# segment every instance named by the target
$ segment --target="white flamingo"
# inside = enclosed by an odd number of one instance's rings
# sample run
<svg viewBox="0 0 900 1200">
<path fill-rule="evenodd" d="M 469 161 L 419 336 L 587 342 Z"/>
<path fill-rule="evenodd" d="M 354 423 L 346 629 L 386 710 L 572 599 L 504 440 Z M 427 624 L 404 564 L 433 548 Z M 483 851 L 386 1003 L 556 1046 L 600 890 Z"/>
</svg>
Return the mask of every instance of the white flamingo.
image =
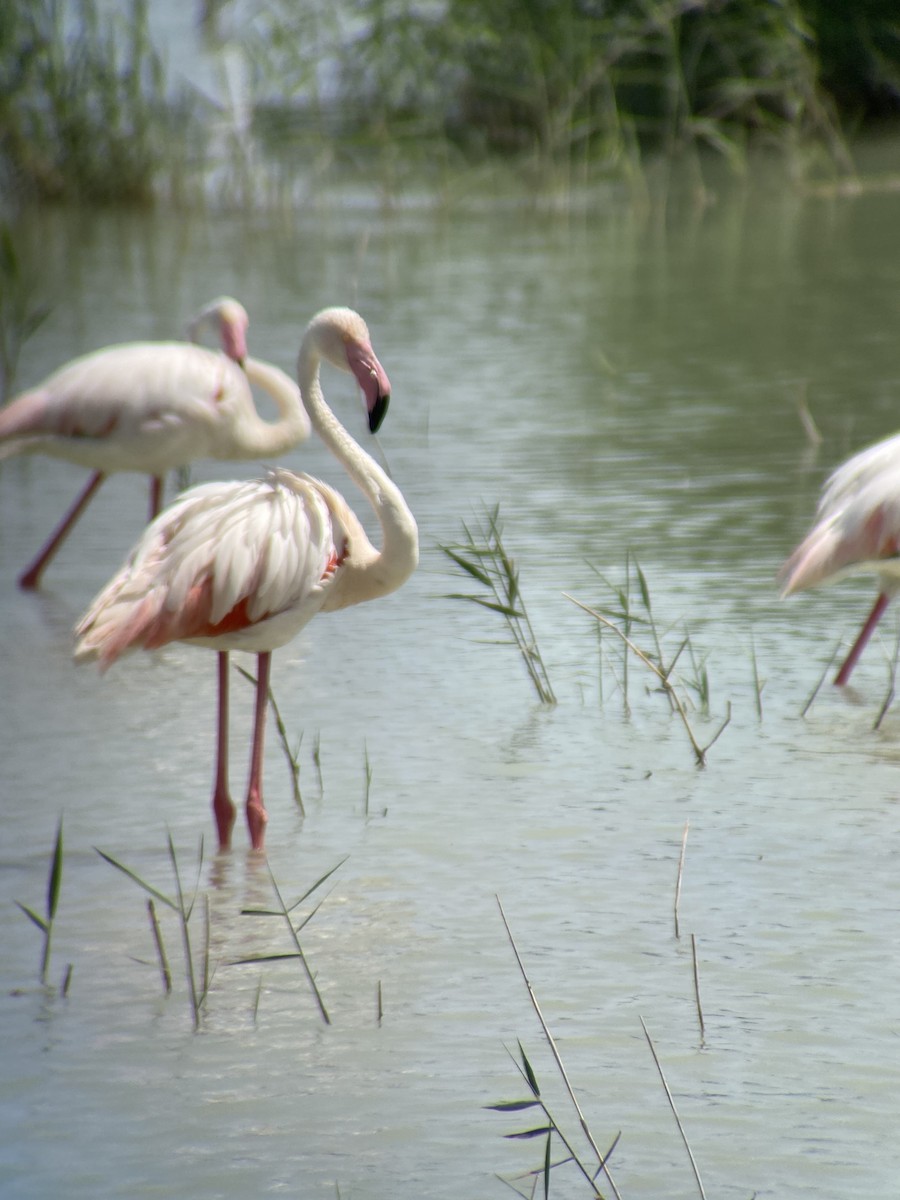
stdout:
<svg viewBox="0 0 900 1200">
<path fill-rule="evenodd" d="M 150 518 L 161 510 L 164 473 L 200 458 L 231 460 L 261 458 L 281 454 L 309 436 L 309 422 L 294 381 L 277 367 L 248 357 L 246 343 L 247 313 L 237 301 L 224 296 L 208 304 L 190 323 L 189 332 L 194 339 L 205 324 L 212 323 L 220 333 L 221 352 L 186 342 L 143 342 L 109 346 L 71 361 L 0 410 L 0 458 L 23 453 L 47 454 L 90 468 L 93 472 L 86 486 L 39 554 L 18 580 L 24 589 L 36 589 L 48 564 L 109 472 L 137 471 L 151 476 Z M 250 384 L 257 385 L 271 396 L 279 410 L 279 419 L 269 424 L 256 411 Z"/>
<path fill-rule="evenodd" d="M 389 381 L 372 348 L 365 321 L 353 310 L 331 307 L 314 316 L 303 337 L 298 364 L 300 390 L 313 427 L 372 504 L 382 530 L 382 550 L 373 547 L 357 517 L 337 491 L 312 477 L 277 468 L 261 481 L 204 484 L 188 490 L 148 526 L 127 563 L 97 597 L 77 627 L 76 659 L 96 658 L 104 668 L 128 650 L 156 648 L 176 640 L 217 649 L 219 698 L 213 807 L 221 849 L 229 848 L 235 812 L 227 780 L 228 652 L 237 649 L 258 654 L 255 716 L 246 811 L 252 847 L 262 849 L 267 816 L 262 793 L 263 744 L 272 651 L 290 641 L 318 612 L 328 612 L 388 594 L 403 584 L 418 563 L 417 525 L 398 488 L 340 424 L 325 402 L 318 377 L 321 360 L 353 373 L 365 395 L 370 431 L 376 432 L 389 402 Z"/>
<path fill-rule="evenodd" d="M 835 679 L 836 686 L 846 684 L 873 631 L 893 596 L 900 588 L 900 435 L 895 435 L 861 451 L 835 470 L 826 482 L 817 508 L 816 523 L 782 568 L 780 578 L 784 595 L 833 581 L 852 573 L 874 573 L 878 582 L 878 594 L 872 609 Z"/>
</svg>

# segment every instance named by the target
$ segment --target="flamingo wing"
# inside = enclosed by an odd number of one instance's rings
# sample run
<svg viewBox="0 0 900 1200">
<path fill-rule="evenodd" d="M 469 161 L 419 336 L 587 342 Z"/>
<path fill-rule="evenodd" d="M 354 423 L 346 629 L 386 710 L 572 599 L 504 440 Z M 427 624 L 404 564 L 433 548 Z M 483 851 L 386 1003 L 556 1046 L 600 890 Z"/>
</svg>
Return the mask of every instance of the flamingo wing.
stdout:
<svg viewBox="0 0 900 1200">
<path fill-rule="evenodd" d="M 98 657 L 105 667 L 128 649 L 154 649 L 176 640 L 189 640 L 220 648 L 272 649 L 287 642 L 322 606 L 330 581 L 347 552 L 347 532 L 336 518 L 324 487 L 310 477 L 276 469 L 261 481 L 204 484 L 190 490 L 151 523 L 127 563 L 93 603 L 78 627 L 77 657 Z"/>
</svg>

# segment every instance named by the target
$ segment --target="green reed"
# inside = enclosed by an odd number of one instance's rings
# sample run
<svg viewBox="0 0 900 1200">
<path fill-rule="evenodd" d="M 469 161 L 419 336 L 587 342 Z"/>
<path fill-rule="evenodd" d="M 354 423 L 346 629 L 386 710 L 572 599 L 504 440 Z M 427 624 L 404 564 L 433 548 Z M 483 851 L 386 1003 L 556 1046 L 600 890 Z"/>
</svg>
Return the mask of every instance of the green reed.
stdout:
<svg viewBox="0 0 900 1200">
<path fill-rule="evenodd" d="M 536 1110 L 540 1114 L 539 1123 L 505 1136 L 516 1139 L 542 1138 L 544 1147 L 542 1168 L 528 1174 L 535 1182 L 538 1175 L 543 1179 L 544 1195 L 549 1196 L 551 1172 L 562 1165 L 572 1165 L 588 1185 L 592 1196 L 603 1199 L 596 1182 L 600 1174 L 604 1175 L 614 1196 L 621 1200 L 607 1162 L 619 1139 L 618 1133 L 606 1151 L 601 1152 L 578 1101 L 556 1043 L 544 1017 L 498 896 L 498 908 L 518 967 L 540 1025 L 581 1130 L 596 1160 L 596 1164 L 586 1163 L 575 1148 L 573 1138 L 564 1130 L 544 1099 L 536 1074 L 520 1042 L 518 1068 L 530 1094 L 525 1098 L 488 1105 L 488 1109 L 505 1113 L 514 1113 Z M 562 1158 L 553 1161 L 553 1147 L 558 1142 L 565 1152 Z"/>
<path fill-rule="evenodd" d="M 671 709 L 679 718 L 688 737 L 697 765 L 705 765 L 707 752 L 730 723 L 731 703 L 726 704 L 726 716 L 708 743 L 700 745 L 687 711 L 698 707 L 702 714 L 709 715 L 711 687 L 705 656 L 699 653 L 688 630 L 679 631 L 677 645 L 671 646 L 673 628 L 662 629 L 657 621 L 649 586 L 643 571 L 629 553 L 626 557 L 624 585 L 615 584 L 593 568 L 612 595 L 611 601 L 604 605 L 589 606 L 571 596 L 566 597 L 617 637 L 622 647 L 621 674 L 616 680 L 621 690 L 626 715 L 629 710 L 629 660 L 634 659 L 656 678 L 659 692 L 665 695 Z M 686 671 L 679 667 L 683 657 L 689 663 Z M 646 643 L 643 647 L 636 644 L 639 637 Z"/>
<path fill-rule="evenodd" d="M 271 867 L 267 862 L 270 877 L 278 908 L 250 908 L 241 910 L 241 915 L 257 917 L 279 917 L 285 924 L 294 947 L 291 952 L 255 955 L 235 960 L 233 965 L 238 965 L 295 960 L 300 964 L 311 990 L 320 1014 L 325 1024 L 331 1024 L 331 1019 L 299 939 L 299 933 L 318 911 L 324 900 L 315 905 L 313 909 L 296 924 L 294 914 L 301 904 L 306 900 L 344 864 L 346 857 L 321 876 L 296 900 L 290 905 L 286 904 Z"/>
<path fill-rule="evenodd" d="M 191 939 L 190 923 L 199 893 L 200 877 L 204 857 L 203 838 L 200 839 L 195 881 L 192 888 L 186 889 L 182 881 L 182 875 L 177 853 L 171 834 L 167 832 L 167 847 L 175 885 L 174 896 L 167 895 L 145 880 L 134 871 L 103 850 L 95 847 L 96 853 L 149 894 L 152 900 L 157 901 L 176 914 L 181 938 L 186 978 L 194 1029 L 199 1029 L 203 1009 L 208 995 L 210 980 L 210 919 L 208 897 L 204 896 L 204 926 L 202 950 L 198 963 Z M 151 912 L 151 926 L 166 990 L 171 988 L 171 979 L 154 906 Z"/>
<path fill-rule="evenodd" d="M 322 770 L 321 737 L 321 731 L 317 731 L 313 745 L 312 756 L 314 766 L 316 771 L 318 787 L 320 796 L 324 795 L 324 782 Z"/>
<path fill-rule="evenodd" d="M 542 1165 L 526 1173 L 525 1177 L 531 1185 L 528 1192 L 518 1192 L 530 1200 L 538 1184 L 542 1180 L 544 1197 L 549 1197 L 551 1177 L 559 1168 L 567 1166 L 575 1170 L 595 1200 L 604 1200 L 597 1182 L 603 1175 L 615 1200 L 622 1200 L 609 1166 L 609 1161 L 621 1137 L 621 1131 L 614 1136 L 607 1151 L 601 1151 L 576 1096 L 557 1044 L 545 1019 L 501 903 L 497 896 L 500 915 L 530 1001 L 554 1061 L 558 1074 L 575 1114 L 582 1138 L 586 1141 L 596 1162 L 587 1160 L 587 1155 L 576 1149 L 574 1135 L 566 1131 L 544 1097 L 538 1077 L 520 1041 L 518 1045 L 518 1058 L 511 1056 L 527 1089 L 527 1096 L 484 1106 L 490 1110 L 506 1114 L 527 1113 L 534 1115 L 538 1121 L 505 1136 L 512 1139 L 543 1139 Z M 699 1171 L 658 1054 L 643 1017 L 638 1017 L 686 1151 L 701 1200 L 706 1199 Z M 700 1004 L 696 941 L 692 934 L 692 955 L 695 997 L 702 1041 L 704 1034 L 704 1023 Z"/>
<path fill-rule="evenodd" d="M 461 600 L 475 604 L 502 617 L 514 645 L 518 650 L 534 688 L 541 702 L 548 705 L 556 704 L 556 699 L 521 592 L 518 567 L 504 545 L 499 503 L 485 511 L 484 519 L 473 529 L 463 522 L 464 541 L 445 545 L 439 543 L 439 549 L 483 592 L 449 593 L 446 598 Z"/>
<path fill-rule="evenodd" d="M 54 923 L 58 909 L 62 878 L 63 858 L 63 820 L 60 816 L 50 864 L 45 907 L 45 914 L 42 916 L 32 908 L 19 901 L 15 901 L 16 905 L 32 922 L 41 931 L 43 938 L 39 976 L 41 983 L 46 986 L 50 962 Z M 61 992 L 64 996 L 68 992 L 72 969 L 70 964 L 65 971 Z"/>
</svg>

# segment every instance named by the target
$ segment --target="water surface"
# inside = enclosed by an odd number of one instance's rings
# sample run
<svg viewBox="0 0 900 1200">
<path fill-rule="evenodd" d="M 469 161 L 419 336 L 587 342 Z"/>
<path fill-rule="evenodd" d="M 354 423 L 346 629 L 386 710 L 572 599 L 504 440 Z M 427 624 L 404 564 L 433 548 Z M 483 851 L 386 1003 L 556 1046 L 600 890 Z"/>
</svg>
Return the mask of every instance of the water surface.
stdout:
<svg viewBox="0 0 900 1200">
<path fill-rule="evenodd" d="M 623 1197 L 695 1196 L 698 1191 L 640 1024 L 647 1021 L 709 1196 L 886 1197 L 896 1194 L 898 715 L 873 728 L 888 687 L 897 624 L 889 617 L 844 696 L 827 687 L 800 716 L 839 639 L 849 639 L 873 597 L 866 580 L 781 603 L 773 576 L 808 523 L 827 468 L 896 425 L 900 198 L 888 192 L 845 197 L 801 196 L 773 171 L 701 212 L 686 205 L 648 216 L 615 198 L 568 222 L 507 209 L 465 215 L 358 205 L 276 219 L 34 214 L 26 234 L 43 248 L 52 315 L 21 361 L 23 387 L 80 351 L 121 340 L 175 336 L 200 302 L 230 291 L 250 309 L 252 352 L 291 371 L 305 320 L 323 304 L 352 303 L 365 314 L 395 394 L 378 446 L 419 521 L 423 561 L 409 585 L 387 600 L 317 620 L 274 660 L 273 687 L 290 736 L 300 738 L 305 818 L 296 810 L 274 729 L 268 744 L 269 864 L 289 902 L 341 861 L 301 937 L 333 1022 L 324 1026 L 296 964 L 234 965 L 237 959 L 290 949 L 278 922 L 240 915 L 242 907 L 272 903 L 266 866 L 246 856 L 243 826 L 227 859 L 205 856 L 199 882 L 211 905 L 213 980 L 199 1033 L 193 1031 L 175 924 L 162 914 L 176 987 L 162 997 L 142 891 L 94 853 L 99 846 L 169 893 L 168 829 L 190 880 L 201 836 L 209 848 L 214 659 L 182 646 L 121 662 L 105 677 L 70 663 L 72 625 L 141 530 L 147 491 L 137 476 L 110 480 L 35 596 L 19 593 L 14 579 L 84 479 L 79 469 L 35 457 L 0 466 L 0 593 L 4 630 L 2 725 L 3 1076 L 0 1187 L 8 1198 L 157 1196 L 480 1197 L 509 1194 L 498 1180 L 540 1165 L 541 1143 L 503 1139 L 529 1119 L 483 1108 L 524 1093 L 509 1051 L 522 1039 L 556 1114 L 585 1154 L 498 914 L 498 895 L 592 1130 L 602 1148 L 623 1132 L 611 1165 Z M 621 585 L 629 556 L 641 564 L 664 643 L 674 651 L 687 630 L 710 679 L 710 709 L 691 712 L 701 742 L 732 717 L 699 770 L 680 722 L 634 660 L 624 700 L 620 648 L 566 597 L 609 605 L 601 575 Z M 503 630 L 484 611 L 444 598 L 460 586 L 439 549 L 496 502 L 559 704 L 541 707 Z M 74 965 L 66 1000 L 36 987 L 39 935 L 12 901 L 42 909 L 52 840 L 62 813 L 67 847 L 50 980 Z M 236 793 L 245 773 L 252 689 L 235 676 L 231 755 Z M 325 451 L 310 443 L 283 460 L 337 484 L 361 511 L 364 503 Z M 364 437 L 351 381 L 329 375 L 325 392 L 356 435 Z M 807 445 L 794 405 L 804 393 L 824 438 L 817 451 Z M 259 466 L 200 463 L 194 480 L 254 475 Z M 699 1037 L 689 935 L 697 938 L 705 1038 Z M 672 907 L 683 832 L 689 822 L 677 937 Z M 584 1180 L 560 1168 L 553 1194 L 586 1195 Z"/>
</svg>

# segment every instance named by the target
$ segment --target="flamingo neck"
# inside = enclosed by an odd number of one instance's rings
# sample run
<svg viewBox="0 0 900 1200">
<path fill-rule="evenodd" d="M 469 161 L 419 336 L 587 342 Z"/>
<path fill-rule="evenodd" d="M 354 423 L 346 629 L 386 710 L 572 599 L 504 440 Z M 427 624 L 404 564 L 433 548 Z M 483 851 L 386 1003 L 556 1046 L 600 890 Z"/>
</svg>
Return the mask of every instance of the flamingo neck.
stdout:
<svg viewBox="0 0 900 1200">
<path fill-rule="evenodd" d="M 271 423 L 264 420 L 256 413 L 252 428 L 246 428 L 244 435 L 252 450 L 255 457 L 267 457 L 283 454 L 309 437 L 311 424 L 299 391 L 293 380 L 278 368 L 247 356 L 241 365 L 250 384 L 259 387 L 270 396 L 278 408 L 280 419 Z"/>
<path fill-rule="evenodd" d="M 367 567 L 371 596 L 385 594 L 398 588 L 411 574 L 418 562 L 418 536 L 416 523 L 400 490 L 369 454 L 352 438 L 325 401 L 320 382 L 320 356 L 305 345 L 301 349 L 298 373 L 302 400 L 313 428 L 327 447 L 342 464 L 351 478 L 370 502 L 382 530 L 382 549 Z"/>
</svg>

